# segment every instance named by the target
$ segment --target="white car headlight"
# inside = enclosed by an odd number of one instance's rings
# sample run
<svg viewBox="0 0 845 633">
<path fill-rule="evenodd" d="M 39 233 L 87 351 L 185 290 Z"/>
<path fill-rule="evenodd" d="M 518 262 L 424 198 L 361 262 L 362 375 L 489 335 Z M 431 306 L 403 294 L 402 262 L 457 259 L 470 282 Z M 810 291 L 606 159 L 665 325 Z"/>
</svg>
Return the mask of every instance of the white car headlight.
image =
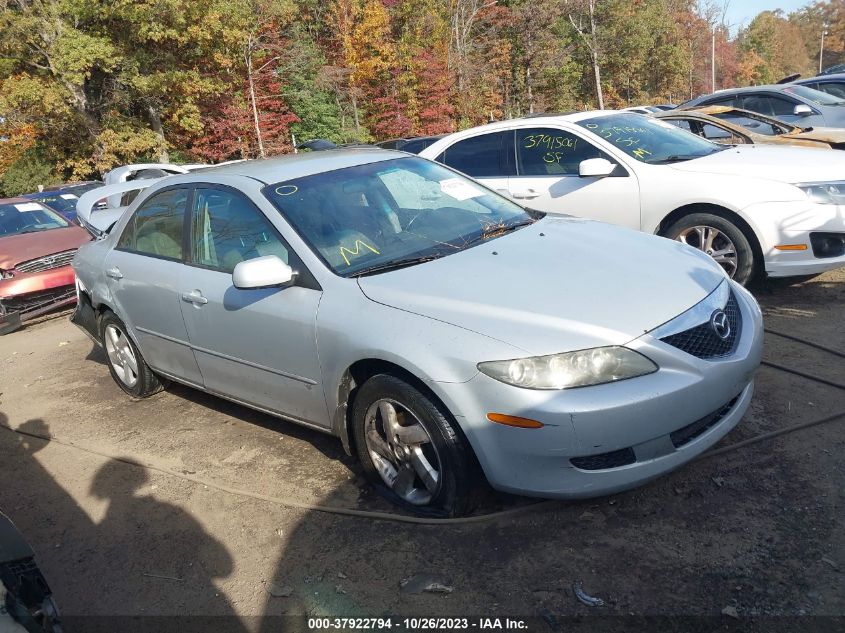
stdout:
<svg viewBox="0 0 845 633">
<path fill-rule="evenodd" d="M 803 191 L 814 202 L 821 204 L 845 204 L 845 181 L 834 181 L 832 182 L 804 183 L 796 183 L 795 185 Z"/>
<path fill-rule="evenodd" d="M 483 362 L 476 365 L 481 372 L 504 383 L 519 387 L 540 390 L 556 390 L 602 384 L 649 374 L 657 371 L 658 367 L 654 362 L 641 354 L 625 347 L 609 346 L 552 355 L 509 360 Z"/>
</svg>

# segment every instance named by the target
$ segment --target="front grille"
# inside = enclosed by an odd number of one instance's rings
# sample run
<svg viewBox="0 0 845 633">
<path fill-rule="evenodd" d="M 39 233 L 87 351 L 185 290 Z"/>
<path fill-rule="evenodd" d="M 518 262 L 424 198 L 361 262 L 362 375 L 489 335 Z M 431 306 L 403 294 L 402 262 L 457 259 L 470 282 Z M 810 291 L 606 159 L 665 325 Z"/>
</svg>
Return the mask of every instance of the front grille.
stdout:
<svg viewBox="0 0 845 633">
<path fill-rule="evenodd" d="M 665 337 L 660 340 L 698 358 L 709 359 L 727 356 L 733 352 L 738 341 L 742 322 L 741 312 L 732 290 L 724 308 L 730 327 L 730 334 L 724 340 L 717 335 L 714 328 L 709 321 L 679 333 Z"/>
<path fill-rule="evenodd" d="M 675 448 L 680 448 L 703 434 L 716 425 L 731 411 L 739 398 L 737 395 L 730 401 L 715 411 L 702 418 L 701 418 L 682 428 L 670 433 L 670 439 Z"/>
<path fill-rule="evenodd" d="M 15 270 L 19 272 L 28 273 L 41 272 L 62 267 L 70 264 L 77 250 L 73 249 L 38 258 L 21 263 L 15 266 Z"/>
<path fill-rule="evenodd" d="M 76 292 L 74 286 L 62 286 L 62 287 L 10 297 L 0 300 L 0 313 L 6 313 L 21 312 L 25 318 L 26 313 L 41 309 L 44 309 L 53 304 L 59 304 L 74 298 Z"/>
<path fill-rule="evenodd" d="M 636 459 L 633 449 L 631 447 L 614 451 L 590 456 L 571 458 L 570 461 L 576 468 L 583 470 L 599 470 L 615 468 L 635 463 Z"/>
</svg>

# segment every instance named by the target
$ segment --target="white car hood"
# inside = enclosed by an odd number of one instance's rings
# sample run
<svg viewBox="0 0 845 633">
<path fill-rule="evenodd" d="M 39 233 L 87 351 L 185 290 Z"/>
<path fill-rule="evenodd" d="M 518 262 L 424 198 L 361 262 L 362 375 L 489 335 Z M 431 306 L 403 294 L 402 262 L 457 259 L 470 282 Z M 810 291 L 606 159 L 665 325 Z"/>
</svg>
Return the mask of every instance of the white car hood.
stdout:
<svg viewBox="0 0 845 633">
<path fill-rule="evenodd" d="M 706 297 L 725 278 L 719 266 L 706 255 L 677 242 L 594 221 L 564 217 L 548 217 L 535 224 L 473 248 L 440 259 L 399 270 L 360 278 L 359 283 L 364 294 L 373 301 L 471 330 L 538 355 L 628 342 L 676 317 Z"/>
<path fill-rule="evenodd" d="M 763 145 L 741 145 L 701 158 L 673 164 L 673 168 L 680 171 L 721 174 L 774 180 L 787 183 L 815 182 L 845 180 L 845 152 L 837 150 L 821 150 L 813 148 L 767 146 Z"/>
</svg>

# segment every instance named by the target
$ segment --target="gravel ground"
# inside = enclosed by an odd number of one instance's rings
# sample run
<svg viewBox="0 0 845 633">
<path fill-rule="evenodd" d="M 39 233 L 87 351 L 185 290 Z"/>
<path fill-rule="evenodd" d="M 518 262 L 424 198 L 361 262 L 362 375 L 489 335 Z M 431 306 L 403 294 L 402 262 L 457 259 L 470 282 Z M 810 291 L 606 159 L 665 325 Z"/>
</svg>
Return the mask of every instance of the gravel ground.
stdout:
<svg viewBox="0 0 845 633">
<path fill-rule="evenodd" d="M 463 526 L 415 526 L 307 511 L 220 490 L 218 485 L 311 504 L 385 511 L 392 509 L 365 487 L 357 466 L 334 439 L 177 385 L 145 401 L 132 401 L 111 381 L 101 352 L 64 317 L 32 325 L 0 339 L 0 423 L 59 440 L 47 442 L 0 429 L 0 506 L 28 537 L 65 615 L 239 615 L 236 630 L 267 630 L 267 625 L 251 616 L 289 614 L 376 616 L 382 614 L 546 617 L 610 614 L 719 616 L 724 611 L 742 616 L 791 615 L 845 616 L 845 423 L 842 419 L 701 460 L 640 489 L 611 497 L 575 503 L 556 503 L 511 518 Z M 845 269 L 799 285 L 772 284 L 756 288 L 768 328 L 845 351 Z M 763 366 L 750 412 L 721 445 L 845 410 L 845 391 Z M 845 384 L 845 359 L 769 334 L 766 341 L 765 359 Z M 425 572 L 454 587 L 452 594 L 400 593 L 400 580 Z M 606 603 L 591 610 L 573 596 L 574 580 Z M 103 456 L 111 455 L 183 474 L 182 478 Z M 522 502 L 492 495 L 490 509 Z"/>
</svg>

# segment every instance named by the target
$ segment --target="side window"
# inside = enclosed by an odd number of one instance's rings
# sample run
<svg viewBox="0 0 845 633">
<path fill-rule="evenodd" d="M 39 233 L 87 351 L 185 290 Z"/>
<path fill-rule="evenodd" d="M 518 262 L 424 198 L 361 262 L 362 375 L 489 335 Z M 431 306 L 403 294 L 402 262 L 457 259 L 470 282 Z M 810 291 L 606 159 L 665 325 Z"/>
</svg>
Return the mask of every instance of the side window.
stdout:
<svg viewBox="0 0 845 633">
<path fill-rule="evenodd" d="M 726 106 L 728 107 L 736 105 L 740 99 L 737 97 L 732 96 L 728 97 L 725 97 L 706 100 L 699 104 L 701 106 L 712 106 L 710 105 Z"/>
<path fill-rule="evenodd" d="M 513 131 L 505 131 L 480 135 L 460 141 L 446 149 L 437 160 L 442 163 L 475 178 L 493 177 L 505 177 L 513 175 L 510 157 L 512 153 Z"/>
<path fill-rule="evenodd" d="M 845 100 L 845 82 L 824 82 L 812 87 L 816 88 L 821 91 L 842 99 Z"/>
<path fill-rule="evenodd" d="M 796 104 L 789 100 L 783 98 L 766 95 L 752 95 L 744 97 L 742 107 L 747 110 L 774 117 L 788 115 L 792 115 Z"/>
<path fill-rule="evenodd" d="M 227 190 L 198 188 L 195 192 L 192 211 L 191 257 L 192 263 L 230 273 L 239 262 L 267 255 L 276 255 L 285 262 L 289 263 L 289 250 L 267 218 L 244 196 Z"/>
<path fill-rule="evenodd" d="M 517 154 L 517 168 L 520 176 L 555 176 L 578 175 L 580 163 L 584 160 L 594 158 L 605 158 L 614 162 L 609 156 L 581 137 L 560 129 L 546 128 L 529 128 L 516 130 Z"/>
<path fill-rule="evenodd" d="M 681 119 L 664 119 L 669 123 L 681 129 L 692 133 L 696 133 L 692 128 L 689 120 Z"/>
<path fill-rule="evenodd" d="M 184 215 L 188 194 L 186 189 L 172 189 L 155 194 L 139 206 L 127 224 L 117 244 L 118 249 L 134 252 L 139 254 L 178 260 L 182 259 L 182 242 Z"/>
<path fill-rule="evenodd" d="M 746 144 L 746 137 L 735 134 L 732 131 L 710 123 L 702 123 L 702 136 L 714 142 L 726 144 Z"/>
</svg>

